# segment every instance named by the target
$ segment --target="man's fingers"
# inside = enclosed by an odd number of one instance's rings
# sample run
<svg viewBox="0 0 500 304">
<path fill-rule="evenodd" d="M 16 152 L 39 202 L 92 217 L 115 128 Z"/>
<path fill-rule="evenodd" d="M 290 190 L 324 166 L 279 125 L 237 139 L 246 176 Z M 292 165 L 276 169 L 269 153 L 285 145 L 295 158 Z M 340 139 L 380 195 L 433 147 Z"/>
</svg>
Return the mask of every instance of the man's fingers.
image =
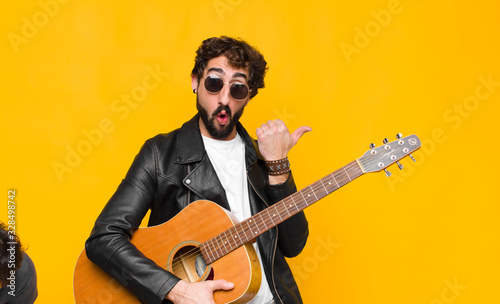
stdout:
<svg viewBox="0 0 500 304">
<path fill-rule="evenodd" d="M 313 131 L 312 130 L 312 128 L 308 126 L 301 126 L 292 133 L 291 136 L 293 140 L 293 145 L 295 145 L 303 134 L 307 132 Z"/>
<path fill-rule="evenodd" d="M 261 128 L 257 128 L 256 130 L 256 134 L 258 138 L 261 138 L 263 134 L 263 130 Z"/>
<path fill-rule="evenodd" d="M 221 279 L 219 280 L 212 281 L 212 287 L 214 291 L 217 290 L 230 290 L 234 288 L 234 284 Z"/>
</svg>

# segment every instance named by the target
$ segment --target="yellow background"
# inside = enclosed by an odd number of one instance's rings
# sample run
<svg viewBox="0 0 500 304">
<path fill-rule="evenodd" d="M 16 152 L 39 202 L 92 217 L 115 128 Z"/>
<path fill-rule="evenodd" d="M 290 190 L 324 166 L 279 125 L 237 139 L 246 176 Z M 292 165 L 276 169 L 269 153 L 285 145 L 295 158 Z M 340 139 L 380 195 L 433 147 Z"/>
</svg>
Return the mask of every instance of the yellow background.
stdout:
<svg viewBox="0 0 500 304">
<path fill-rule="evenodd" d="M 500 303 L 500 262 L 498 187 L 499 153 L 498 119 L 500 94 L 500 3 L 492 0 L 462 1 L 401 0 L 339 1 L 251 1 L 245 0 L 183 1 L 127 1 L 12 1 L 2 9 L 0 38 L 1 94 L 1 184 L 5 206 L 0 208 L 0 219 L 7 220 L 7 190 L 16 188 L 16 228 L 38 270 L 39 303 L 72 303 L 72 276 L 76 260 L 98 214 L 120 182 L 145 139 L 178 127 L 195 113 L 195 97 L 189 85 L 195 50 L 203 39 L 224 34 L 243 38 L 260 49 L 270 65 L 265 87 L 249 104 L 241 121 L 251 134 L 266 120 L 280 117 L 292 129 L 309 124 L 314 130 L 304 136 L 289 155 L 299 189 L 362 155 L 372 141 L 379 146 L 384 136 L 393 140 L 396 133 L 419 135 L 425 147 L 415 154 L 416 164 L 405 158 L 403 172 L 392 166 L 393 177 L 387 178 L 383 172 L 364 176 L 305 211 L 310 223 L 310 238 L 302 255 L 289 261 L 295 273 L 305 303 L 405 303 L 409 304 L 446 303 Z M 140 90 L 149 67 L 169 74 L 133 108 L 113 110 L 113 102 Z M 80 162 L 67 167 L 71 172 L 55 173 L 54 163 L 67 165 L 68 148 L 85 147 L 85 133 L 97 129 L 104 119 L 112 130 L 87 149 Z M 485 87 L 481 79 L 491 80 Z"/>
</svg>

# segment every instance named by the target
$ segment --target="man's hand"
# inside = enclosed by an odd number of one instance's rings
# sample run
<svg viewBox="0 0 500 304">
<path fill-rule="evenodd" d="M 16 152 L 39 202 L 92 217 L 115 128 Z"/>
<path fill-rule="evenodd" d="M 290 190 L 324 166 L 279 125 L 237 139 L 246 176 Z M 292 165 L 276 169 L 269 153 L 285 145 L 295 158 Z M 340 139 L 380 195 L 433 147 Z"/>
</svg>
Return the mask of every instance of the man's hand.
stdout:
<svg viewBox="0 0 500 304">
<path fill-rule="evenodd" d="M 224 280 L 204 281 L 205 282 L 188 283 L 181 280 L 173 287 L 167 295 L 166 298 L 176 304 L 215 304 L 213 292 L 217 290 L 230 290 L 234 288 L 234 284 Z"/>
<path fill-rule="evenodd" d="M 306 132 L 312 131 L 312 128 L 306 126 L 302 126 L 296 129 L 291 135 L 286 126 L 281 120 L 278 119 L 273 121 L 269 121 L 256 130 L 259 146 L 259 150 L 264 159 L 267 161 L 277 160 L 285 158 L 290 150 L 298 141 L 302 135 Z M 269 184 L 275 184 L 284 182 L 288 178 L 288 174 L 284 174 L 283 176 L 270 176 Z"/>
<path fill-rule="evenodd" d="M 280 120 L 278 119 L 273 121 L 271 120 L 256 130 L 260 152 L 266 161 L 277 160 L 285 158 L 290 150 L 297 142 L 302 135 L 306 132 L 312 131 L 312 128 L 305 126 L 300 127 L 290 134 L 285 124 Z"/>
</svg>

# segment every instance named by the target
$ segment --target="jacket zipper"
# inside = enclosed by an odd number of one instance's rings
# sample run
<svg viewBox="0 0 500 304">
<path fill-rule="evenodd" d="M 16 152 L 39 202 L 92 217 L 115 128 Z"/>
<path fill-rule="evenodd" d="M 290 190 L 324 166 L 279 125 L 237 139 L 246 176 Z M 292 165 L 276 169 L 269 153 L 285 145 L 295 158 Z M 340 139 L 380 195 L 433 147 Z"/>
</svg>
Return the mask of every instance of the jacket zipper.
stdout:
<svg viewBox="0 0 500 304">
<path fill-rule="evenodd" d="M 188 187 L 187 189 L 188 193 L 187 194 L 187 202 L 186 206 L 188 206 L 190 203 L 190 195 L 191 191 Z M 190 164 L 187 164 L 187 174 L 188 176 L 191 170 L 190 169 Z"/>
<path fill-rule="evenodd" d="M 281 304 L 284 304 L 280 297 L 275 285 L 274 274 L 274 262 L 276 250 L 277 242 L 278 227 L 276 226 L 275 225 L 277 232 L 275 239 L 274 246 L 273 255 L 271 263 L 271 271 L 273 286 L 275 292 Z M 247 172 L 247 178 L 252 187 L 254 191 L 264 203 L 267 206 L 265 207 L 269 207 L 269 206 L 266 202 L 260 195 L 256 190 L 251 180 L 248 175 L 248 169 Z"/>
</svg>

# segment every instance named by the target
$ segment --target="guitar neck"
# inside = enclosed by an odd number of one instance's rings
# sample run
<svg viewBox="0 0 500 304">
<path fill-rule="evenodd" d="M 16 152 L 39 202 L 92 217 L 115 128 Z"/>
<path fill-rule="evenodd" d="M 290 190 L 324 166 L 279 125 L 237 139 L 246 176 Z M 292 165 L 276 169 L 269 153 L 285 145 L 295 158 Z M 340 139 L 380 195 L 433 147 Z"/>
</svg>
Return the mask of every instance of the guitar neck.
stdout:
<svg viewBox="0 0 500 304">
<path fill-rule="evenodd" d="M 246 243 L 279 224 L 321 199 L 360 176 L 365 174 L 356 160 L 333 172 L 310 185 L 267 208 L 227 230 L 201 244 L 200 248 L 207 264 L 210 264 Z"/>
</svg>

